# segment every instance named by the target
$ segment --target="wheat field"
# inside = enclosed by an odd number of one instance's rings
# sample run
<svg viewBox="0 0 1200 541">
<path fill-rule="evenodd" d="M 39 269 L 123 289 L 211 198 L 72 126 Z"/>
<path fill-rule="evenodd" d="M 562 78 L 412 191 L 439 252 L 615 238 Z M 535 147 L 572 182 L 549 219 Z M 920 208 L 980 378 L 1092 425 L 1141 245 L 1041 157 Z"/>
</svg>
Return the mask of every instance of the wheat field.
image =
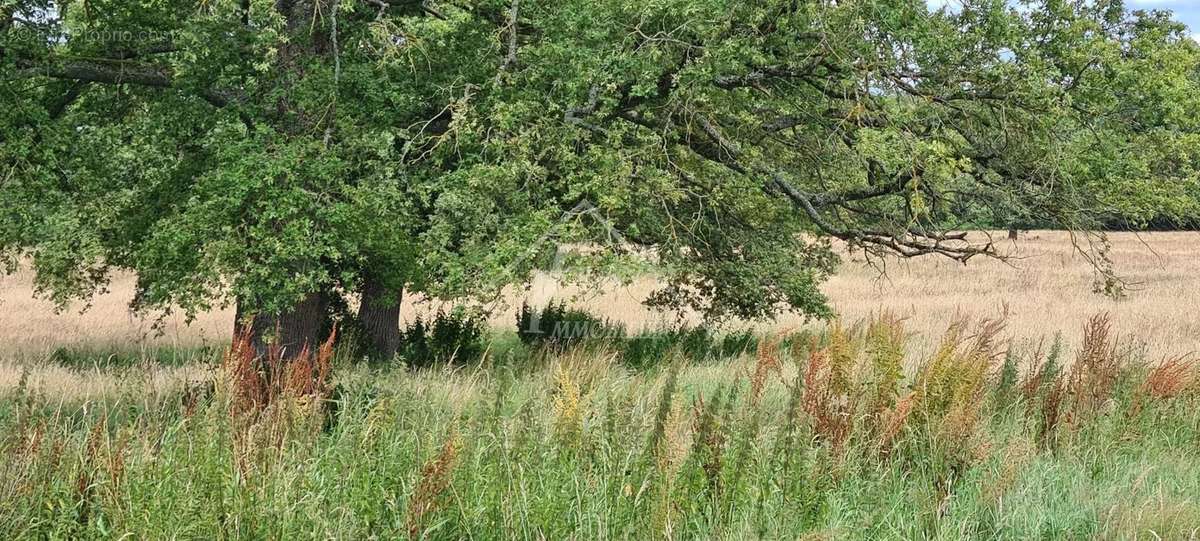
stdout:
<svg viewBox="0 0 1200 541">
<path fill-rule="evenodd" d="M 1063 232 L 1029 232 L 1015 242 L 999 241 L 1010 258 L 1006 261 L 978 258 L 966 265 L 932 257 L 871 263 L 848 253 L 838 273 L 822 287 L 837 313 L 851 323 L 885 310 L 901 315 L 916 344 L 930 344 L 957 313 L 973 318 L 992 317 L 1007 312 L 1007 337 L 1015 339 L 1045 339 L 1061 331 L 1069 343 L 1090 315 L 1108 312 L 1125 341 L 1154 357 L 1200 352 L 1200 318 L 1195 315 L 1200 302 L 1200 233 L 1109 233 L 1112 261 L 1119 276 L 1127 282 L 1126 296 L 1116 300 L 1092 292 L 1096 271 L 1074 247 L 1071 235 Z M 226 342 L 233 325 L 233 307 L 200 314 L 190 325 L 179 315 L 167 318 L 161 333 L 153 331 L 151 319 L 134 316 L 126 307 L 133 294 L 133 276 L 115 275 L 107 293 L 94 298 L 87 310 L 80 304 L 57 314 L 48 301 L 36 299 L 30 271 L 24 269 L 11 276 L 0 277 L 0 351 L 6 355 L 39 356 L 65 345 L 86 345 L 93 348 L 193 347 Z M 634 329 L 668 323 L 678 316 L 645 309 L 640 303 L 656 284 L 648 277 L 627 285 L 611 284 L 599 290 L 557 287 L 551 278 L 539 275 L 526 293 L 506 295 L 505 301 L 494 310 L 489 321 L 498 329 L 510 329 L 522 299 L 537 305 L 555 296 Z M 731 325 L 753 325 L 765 329 L 792 329 L 812 322 L 792 314 L 771 321 Z M 433 311 L 441 306 L 408 295 L 403 311 L 407 318 Z"/>
<path fill-rule="evenodd" d="M 933 257 L 870 264 L 848 253 L 838 273 L 822 287 L 836 312 L 850 324 L 884 310 L 903 317 L 917 349 L 935 341 L 955 314 L 976 318 L 1007 314 L 1006 337 L 1016 340 L 1048 339 L 1058 331 L 1070 345 L 1088 317 L 1107 311 L 1127 345 L 1140 347 L 1150 359 L 1200 351 L 1200 317 L 1196 317 L 1200 291 L 1200 232 L 1110 233 L 1111 255 L 1117 274 L 1128 283 L 1125 297 L 1116 300 L 1092 292 L 1096 274 L 1086 258 L 1073 248 L 1071 235 L 1064 232 L 1035 231 L 1024 233 L 1018 242 L 1001 241 L 1008 262 L 978 258 L 965 265 Z M 133 316 L 126 307 L 133 294 L 134 277 L 124 274 L 114 276 L 107 293 L 94 298 L 86 311 L 81 304 L 56 314 L 51 303 L 35 298 L 31 273 L 26 270 L 0 278 L 0 355 L 30 357 L 44 356 L 58 347 L 120 348 L 191 347 L 226 343 L 232 326 L 233 307 L 201 314 L 189 325 L 179 315 L 167 318 L 161 333 L 154 332 L 150 319 Z M 540 275 L 526 293 L 508 295 L 489 320 L 496 329 L 512 329 L 516 308 L 525 298 L 535 305 L 556 297 L 637 330 L 676 320 L 677 315 L 648 311 L 640 303 L 656 284 L 648 277 L 628 285 L 612 284 L 589 290 L 557 287 L 552 279 Z M 793 329 L 810 323 L 797 316 L 785 316 L 769 322 L 731 324 L 765 329 Z M 410 296 L 405 300 L 404 317 L 427 313 L 441 307 Z"/>
</svg>

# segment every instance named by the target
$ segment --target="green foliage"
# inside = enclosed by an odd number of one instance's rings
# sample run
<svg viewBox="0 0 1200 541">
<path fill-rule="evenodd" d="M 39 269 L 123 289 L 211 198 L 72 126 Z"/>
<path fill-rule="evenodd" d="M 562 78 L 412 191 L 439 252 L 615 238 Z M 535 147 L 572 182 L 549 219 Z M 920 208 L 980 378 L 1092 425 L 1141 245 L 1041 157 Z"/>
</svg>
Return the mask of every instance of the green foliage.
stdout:
<svg viewBox="0 0 1200 541">
<path fill-rule="evenodd" d="M 871 381 L 868 382 L 870 407 L 871 411 L 878 412 L 886 405 L 895 402 L 900 390 L 899 383 L 903 377 L 906 337 L 900 319 L 891 314 L 883 314 L 871 322 L 866 331 L 866 353 L 869 358 L 869 371 Z"/>
<path fill-rule="evenodd" d="M 759 337 L 749 329 L 718 334 L 707 327 L 682 324 L 654 329 L 644 329 L 628 337 L 624 327 L 580 309 L 568 308 L 565 303 L 552 301 L 539 310 L 523 304 L 517 318 L 517 334 L 522 342 L 528 345 L 551 348 L 558 353 L 573 347 L 602 345 L 617 350 L 624 365 L 635 369 L 644 370 L 660 367 L 677 359 L 686 359 L 692 362 L 708 362 L 727 359 L 752 351 L 758 346 Z"/>
<path fill-rule="evenodd" d="M 414 368 L 422 368 L 450 362 L 461 365 L 467 365 L 479 359 L 483 352 L 487 328 L 485 320 L 471 315 L 462 310 L 453 310 L 447 313 L 440 310 L 427 320 L 417 316 L 401 333 L 400 356 L 407 365 Z"/>
<path fill-rule="evenodd" d="M 556 302 L 552 300 L 540 309 L 529 307 L 528 303 L 523 303 L 518 315 L 516 331 L 521 341 L 528 345 L 554 348 L 560 350 L 586 343 L 609 342 L 622 342 L 625 338 L 625 330 L 622 325 L 593 315 L 582 309 L 568 308 L 565 302 Z"/>
<path fill-rule="evenodd" d="M 556 243 L 589 244 L 599 249 L 578 261 L 580 278 L 598 278 L 648 252 L 664 285 L 650 302 L 665 308 L 694 308 L 710 318 L 765 318 L 787 310 L 818 318 L 831 315 L 819 286 L 836 267 L 835 238 L 878 254 L 938 254 L 962 260 L 994 252 L 948 230 L 992 223 L 1037 223 L 1077 228 L 1124 222 L 1132 227 L 1198 216 L 1199 49 L 1181 25 L 1162 12 L 1128 12 L 1120 2 L 1050 1 L 1015 7 L 999 1 L 971 2 L 957 10 L 930 11 L 920 2 L 650 2 L 571 0 L 520 4 L 489 0 L 424 3 L 323 0 L 267 3 L 154 1 L 150 2 L 7 0 L 0 11 L 0 90 L 9 105 L 0 114 L 0 264 L 8 271 L 27 261 L 36 272 L 39 292 L 62 306 L 100 291 L 114 269 L 133 270 L 139 277 L 134 309 L 198 312 L 237 301 L 253 312 L 279 314 L 311 294 L 356 292 L 369 274 L 397 289 L 455 299 L 491 296 L 507 285 L 525 283 Z M 611 228 L 563 215 L 583 201 L 591 202 Z"/>
<path fill-rule="evenodd" d="M 85 371 L 91 369 L 120 367 L 133 368 L 148 366 L 183 366 L 203 362 L 213 357 L 220 348 L 211 346 L 193 347 L 173 347 L 167 346 L 120 349 L 103 348 L 92 346 L 62 346 L 53 350 L 45 360 L 50 363 L 57 365 Z"/>
<path fill-rule="evenodd" d="M 1040 370 L 1040 380 L 1042 384 L 1041 390 L 1044 390 L 1058 381 L 1062 374 L 1063 368 L 1062 357 L 1064 353 L 1064 345 L 1061 333 L 1056 333 L 1050 349 L 1045 361 Z"/>
<path fill-rule="evenodd" d="M 1006 351 L 1003 363 L 1001 367 L 995 391 L 993 395 L 993 401 L 1000 407 L 1008 406 L 1015 397 L 1015 393 L 1018 382 L 1019 370 L 1017 357 L 1017 353 L 1014 348 L 1010 348 Z"/>
<path fill-rule="evenodd" d="M 631 337 L 626 341 L 622 353 L 622 360 L 627 366 L 637 369 L 648 369 L 657 367 L 678 357 L 686 358 L 694 362 L 709 362 L 731 358 L 754 350 L 761 339 L 749 330 L 727 332 L 720 336 L 704 326 L 679 325 L 662 329 L 647 329 Z"/>
</svg>

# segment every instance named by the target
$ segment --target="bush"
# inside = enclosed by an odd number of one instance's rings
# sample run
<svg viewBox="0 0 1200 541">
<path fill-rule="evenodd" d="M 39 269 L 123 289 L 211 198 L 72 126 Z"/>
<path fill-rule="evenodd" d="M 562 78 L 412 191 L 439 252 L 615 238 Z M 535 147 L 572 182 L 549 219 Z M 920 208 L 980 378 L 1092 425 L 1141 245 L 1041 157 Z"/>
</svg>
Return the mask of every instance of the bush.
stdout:
<svg viewBox="0 0 1200 541">
<path fill-rule="evenodd" d="M 455 310 L 448 313 L 440 311 L 429 321 L 417 317 L 402 333 L 400 355 L 409 367 L 420 368 L 443 362 L 465 363 L 478 359 L 484 350 L 485 323 L 482 319 L 468 315 L 462 310 Z"/>
<path fill-rule="evenodd" d="M 627 339 L 625 327 L 608 319 L 602 319 L 583 310 L 568 308 L 565 303 L 552 301 L 539 310 L 523 304 L 517 318 L 517 335 L 525 345 L 564 349 L 586 343 L 602 343 L 614 345 L 620 349 L 623 361 L 628 366 L 638 369 L 655 367 L 674 353 L 699 362 L 732 357 L 757 348 L 758 338 L 752 331 L 744 330 L 719 335 L 707 327 L 683 325 L 652 330 L 644 330 Z"/>
<path fill-rule="evenodd" d="M 759 340 L 758 336 L 749 330 L 741 330 L 725 334 L 720 341 L 719 354 L 724 358 L 740 355 L 746 352 L 753 351 L 758 348 Z"/>
<path fill-rule="evenodd" d="M 623 341 L 625 337 L 624 327 L 609 320 L 600 318 L 582 310 L 569 308 L 562 302 L 557 303 L 553 300 L 539 311 L 530 307 L 527 303 L 523 304 L 517 319 L 517 333 L 523 343 L 533 346 L 547 346 L 559 349 L 563 349 L 590 341 Z"/>
<path fill-rule="evenodd" d="M 749 330 L 736 331 L 719 337 L 708 328 L 703 326 L 691 327 L 685 325 L 666 329 L 644 331 L 629 340 L 625 345 L 622 358 L 627 366 L 640 369 L 649 368 L 659 364 L 674 352 L 696 361 L 705 361 L 733 357 L 756 348 L 758 343 L 758 337 Z"/>
</svg>

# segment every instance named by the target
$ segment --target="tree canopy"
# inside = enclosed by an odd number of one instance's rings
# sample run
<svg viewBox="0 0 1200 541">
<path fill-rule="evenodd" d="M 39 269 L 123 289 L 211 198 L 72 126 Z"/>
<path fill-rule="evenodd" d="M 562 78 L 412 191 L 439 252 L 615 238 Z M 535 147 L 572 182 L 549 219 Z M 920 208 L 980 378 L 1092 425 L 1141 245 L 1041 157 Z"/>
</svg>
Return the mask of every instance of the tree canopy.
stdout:
<svg viewBox="0 0 1200 541">
<path fill-rule="evenodd" d="M 94 294 L 115 268 L 137 272 L 136 309 L 195 312 L 235 301 L 241 313 L 314 332 L 286 314 L 323 313 L 339 293 L 358 292 L 392 330 L 400 290 L 453 298 L 489 295 L 506 285 L 523 283 L 546 257 L 543 238 L 567 210 L 589 200 L 636 246 L 652 251 L 665 285 L 649 299 L 660 306 L 696 308 L 711 317 L 768 317 L 784 309 L 819 316 L 829 314 L 819 286 L 837 264 L 830 238 L 878 255 L 939 255 L 959 260 L 1000 255 L 997 246 L 962 233 L 981 226 L 1029 221 L 1083 230 L 1118 221 L 1131 225 L 1197 216 L 1200 48 L 1166 12 L 1129 12 L 1120 0 L 966 1 L 959 10 L 930 10 L 923 1 L 529 0 L 0 0 L 0 142 L 0 256 L 10 271 L 28 257 L 42 293 L 61 304 Z M 596 230 L 576 220 L 558 231 L 562 241 L 590 241 Z M 617 245 L 590 258 L 589 268 L 603 269 L 627 250 Z"/>
</svg>

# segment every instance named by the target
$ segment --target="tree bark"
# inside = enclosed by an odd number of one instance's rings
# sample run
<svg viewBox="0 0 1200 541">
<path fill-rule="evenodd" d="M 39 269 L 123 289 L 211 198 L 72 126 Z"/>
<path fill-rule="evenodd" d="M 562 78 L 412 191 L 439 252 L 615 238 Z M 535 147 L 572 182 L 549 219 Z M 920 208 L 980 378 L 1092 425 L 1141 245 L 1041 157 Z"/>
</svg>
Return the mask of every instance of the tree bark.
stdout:
<svg viewBox="0 0 1200 541">
<path fill-rule="evenodd" d="M 320 335 L 328 314 L 329 297 L 321 292 L 309 294 L 285 312 L 278 314 L 254 314 L 252 307 L 245 306 L 243 302 L 239 300 L 236 312 L 234 328 L 235 338 L 247 332 L 257 355 L 262 356 L 267 354 L 270 346 L 279 345 L 281 358 L 288 359 L 297 356 L 307 347 L 311 350 L 319 346 L 325 338 Z M 254 319 L 248 319 L 252 314 Z"/>
<path fill-rule="evenodd" d="M 369 273 L 364 280 L 359 311 L 359 320 L 368 341 L 373 351 L 371 353 L 384 360 L 390 360 L 394 358 L 398 350 L 401 340 L 399 321 L 403 291 L 390 288 L 375 276 Z"/>
</svg>

